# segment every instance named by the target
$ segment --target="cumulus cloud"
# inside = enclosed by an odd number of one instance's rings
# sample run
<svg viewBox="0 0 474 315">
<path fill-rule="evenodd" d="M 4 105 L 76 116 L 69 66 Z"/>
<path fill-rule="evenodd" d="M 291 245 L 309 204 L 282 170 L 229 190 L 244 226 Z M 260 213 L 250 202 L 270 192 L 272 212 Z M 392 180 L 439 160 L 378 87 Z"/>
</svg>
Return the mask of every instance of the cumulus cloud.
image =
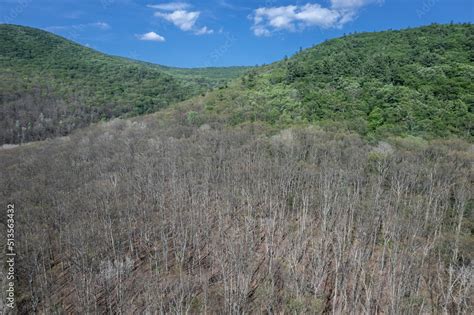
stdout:
<svg viewBox="0 0 474 315">
<path fill-rule="evenodd" d="M 173 24 L 181 30 L 188 32 L 192 32 L 197 35 L 211 34 L 215 32 L 206 26 L 201 27 L 197 27 L 196 24 L 201 14 L 201 11 L 197 11 L 187 10 L 192 6 L 187 3 L 181 2 L 173 2 L 169 3 L 154 5 L 148 5 L 148 7 L 158 10 L 154 14 L 154 16 L 161 18 Z"/>
<path fill-rule="evenodd" d="M 371 3 L 382 1 L 380 0 L 331 0 L 331 7 L 324 7 L 316 3 L 308 3 L 304 5 L 292 5 L 276 7 L 264 7 L 256 9 L 251 17 L 254 23 L 252 29 L 256 36 L 270 36 L 273 32 L 282 30 L 293 31 L 302 30 L 308 27 L 314 26 L 324 28 L 338 28 L 355 19 L 360 8 Z"/>
<path fill-rule="evenodd" d="M 165 42 L 165 38 L 162 36 L 154 32 L 149 32 L 147 33 L 135 36 L 140 40 L 145 41 Z"/>
<path fill-rule="evenodd" d="M 199 11 L 177 10 L 171 13 L 155 12 L 155 17 L 160 17 L 172 23 L 179 28 L 184 31 L 188 31 L 192 30 L 196 22 L 200 15 Z"/>
</svg>

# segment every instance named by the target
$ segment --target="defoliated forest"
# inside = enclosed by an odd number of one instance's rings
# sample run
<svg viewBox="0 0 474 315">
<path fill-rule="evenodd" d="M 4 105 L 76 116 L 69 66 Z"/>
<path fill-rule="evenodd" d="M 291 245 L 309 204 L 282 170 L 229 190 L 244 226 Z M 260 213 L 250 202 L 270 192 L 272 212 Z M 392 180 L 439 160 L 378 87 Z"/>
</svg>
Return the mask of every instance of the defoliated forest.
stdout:
<svg viewBox="0 0 474 315">
<path fill-rule="evenodd" d="M 472 312 L 473 238 L 472 164 L 474 160 L 470 145 L 460 140 L 436 140 L 396 139 L 373 146 L 357 135 L 310 128 L 286 129 L 269 137 L 264 126 L 253 124 L 244 127 L 212 129 L 190 125 L 186 120 L 164 127 L 157 116 L 133 120 L 116 120 L 77 132 L 68 137 L 0 151 L 2 200 L 14 200 L 17 211 L 18 303 L 20 313 L 137 313 L 210 314 L 277 313 L 299 314 L 388 313 L 399 314 L 426 313 L 467 314 Z"/>
</svg>

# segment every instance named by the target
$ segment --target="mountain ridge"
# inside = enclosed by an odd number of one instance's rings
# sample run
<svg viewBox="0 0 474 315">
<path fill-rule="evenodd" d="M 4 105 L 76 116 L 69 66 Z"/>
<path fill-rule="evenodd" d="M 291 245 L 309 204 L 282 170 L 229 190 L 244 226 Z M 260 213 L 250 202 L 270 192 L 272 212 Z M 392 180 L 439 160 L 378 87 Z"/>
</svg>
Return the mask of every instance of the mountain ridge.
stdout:
<svg viewBox="0 0 474 315">
<path fill-rule="evenodd" d="M 26 141 L 41 140 L 51 136 L 65 135 L 71 131 L 99 120 L 150 113 L 222 85 L 246 71 L 248 68 L 226 68 L 180 69 L 131 60 L 127 58 L 111 56 L 79 44 L 60 36 L 30 27 L 2 24 L 0 28 L 0 67 L 3 71 L 0 75 L 0 100 L 2 113 L 0 143 L 20 143 Z"/>
<path fill-rule="evenodd" d="M 185 103 L 173 107 L 172 111 L 184 111 L 178 117 L 187 117 L 194 123 L 216 122 L 235 125 L 259 121 L 281 129 L 300 124 L 314 124 L 324 127 L 354 131 L 368 138 L 411 135 L 431 138 L 457 136 L 471 139 L 473 130 L 474 84 L 474 26 L 469 23 L 459 24 L 436 24 L 415 28 L 351 34 L 323 42 L 280 61 L 256 68 L 176 68 L 105 55 L 54 35 L 53 40 L 43 31 L 25 27 L 19 29 L 34 32 L 65 46 L 64 51 L 69 53 L 70 45 L 85 53 L 83 61 L 55 60 L 47 63 L 42 73 L 60 68 L 65 83 L 59 93 L 68 97 L 58 99 L 56 89 L 35 84 L 46 81 L 50 83 L 58 81 L 38 74 L 37 67 L 32 60 L 52 59 L 49 54 L 31 54 L 31 48 L 13 49 L 3 45 L 0 51 L 4 82 L 0 87 L 0 100 L 9 106 L 3 106 L 2 143 L 16 143 L 39 140 L 52 136 L 62 135 L 93 122 L 114 117 L 127 117 L 155 112 L 172 104 Z M 91 77 L 81 77 L 78 85 L 69 83 L 92 67 L 96 73 Z M 26 84 L 27 93 L 19 106 L 17 97 Z M 11 26 L 0 25 L 0 41 L 5 42 L 3 29 Z M 53 110 L 49 112 L 43 104 L 54 103 Z M 108 67 L 111 60 L 120 62 L 118 66 Z M 8 114 L 9 108 L 15 108 L 15 118 Z M 19 71 L 8 71 L 15 66 L 20 62 Z M 7 91 L 20 84 L 19 91 Z M 25 98 L 32 104 L 25 109 Z M 107 82 L 105 90 L 103 85 L 93 82 Z M 70 113 L 58 116 L 57 111 Z M 21 55 L 20 61 L 11 56 Z M 67 93 L 72 88 L 76 93 Z"/>
<path fill-rule="evenodd" d="M 202 102 L 206 105 L 191 110 L 199 112 L 195 115 L 200 121 L 211 120 L 225 121 L 232 125 L 258 121 L 283 128 L 296 124 L 314 124 L 353 131 L 370 138 L 411 135 L 431 138 L 455 136 L 470 138 L 473 130 L 474 86 L 473 82 L 474 64 L 474 26 L 470 24 L 445 25 L 436 24 L 428 26 L 402 30 L 355 34 L 330 40 L 302 51 L 291 57 L 275 63 L 251 70 L 230 88 L 210 93 Z"/>
</svg>

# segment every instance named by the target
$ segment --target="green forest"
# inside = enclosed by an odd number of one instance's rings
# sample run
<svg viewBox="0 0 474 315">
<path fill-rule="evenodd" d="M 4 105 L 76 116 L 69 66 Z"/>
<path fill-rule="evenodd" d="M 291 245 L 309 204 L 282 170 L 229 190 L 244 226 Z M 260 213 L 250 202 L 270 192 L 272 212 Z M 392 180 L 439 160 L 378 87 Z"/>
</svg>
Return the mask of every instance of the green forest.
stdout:
<svg viewBox="0 0 474 315">
<path fill-rule="evenodd" d="M 195 121 L 218 120 L 230 125 L 259 121 L 280 128 L 296 125 L 309 124 L 353 131 L 371 139 L 410 135 L 426 138 L 458 136 L 471 139 L 473 130 L 474 84 L 474 28 L 472 24 L 435 25 L 425 27 L 375 33 L 348 34 L 344 37 L 327 41 L 270 65 L 254 68 L 245 67 L 188 69 L 172 68 L 105 55 L 46 32 L 25 27 L 0 25 L 0 63 L 1 69 L 0 97 L 4 119 L 2 123 L 3 142 L 18 142 L 36 140 L 58 133 L 64 135 L 77 128 L 99 120 L 151 113 L 195 96 L 205 95 L 205 99 L 193 99 L 201 105 L 190 111 Z M 32 109 L 36 118 L 26 113 L 25 106 Z M 55 127 L 60 120 L 62 128 Z"/>
<path fill-rule="evenodd" d="M 0 30 L 0 98 L 2 118 L 0 118 L 0 143 L 17 143 L 38 140 L 53 136 L 64 135 L 73 130 L 104 119 L 132 116 L 151 113 L 209 90 L 223 85 L 246 71 L 245 67 L 186 69 L 172 68 L 106 55 L 53 34 L 29 27 L 2 24 Z"/>
<path fill-rule="evenodd" d="M 428 138 L 458 136 L 464 138 L 472 137 L 474 118 L 474 26 L 470 24 L 457 25 L 434 25 L 412 29 L 374 33 L 351 34 L 337 39 L 327 41 L 274 64 L 251 70 L 230 88 L 213 93 L 206 101 L 207 111 L 202 111 L 203 116 L 225 114 L 229 123 L 234 125 L 250 121 L 263 121 L 279 128 L 299 124 L 313 124 L 354 131 L 368 137 L 384 138 L 395 135 L 402 136 L 412 135 Z"/>
</svg>

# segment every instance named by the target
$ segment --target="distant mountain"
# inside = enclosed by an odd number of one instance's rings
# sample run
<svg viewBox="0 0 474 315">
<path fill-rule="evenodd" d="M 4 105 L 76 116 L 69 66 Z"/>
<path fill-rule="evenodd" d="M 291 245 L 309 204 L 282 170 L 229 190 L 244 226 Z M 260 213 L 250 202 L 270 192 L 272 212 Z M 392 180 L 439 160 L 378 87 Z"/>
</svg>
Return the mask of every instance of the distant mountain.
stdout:
<svg viewBox="0 0 474 315">
<path fill-rule="evenodd" d="M 237 77 L 248 69 L 244 67 L 228 68 L 183 69 L 165 67 L 118 57 L 109 56 L 45 31 L 28 27 L 2 24 L 0 28 L 0 102 L 1 106 L 0 131 L 0 143 L 15 143 L 43 139 L 50 136 L 61 135 L 100 119 L 107 119 L 112 117 L 150 113 L 218 86 L 225 85 L 227 81 Z"/>
<path fill-rule="evenodd" d="M 309 123 L 340 129 L 348 129 L 370 137 L 382 137 L 392 135 L 416 135 L 424 137 L 456 136 L 467 137 L 472 136 L 474 117 L 474 26 L 470 24 L 434 25 L 406 30 L 371 33 L 353 34 L 327 41 L 276 63 L 250 71 L 230 88 L 211 93 L 201 102 L 205 105 L 194 115 L 197 121 L 212 119 L 238 124 L 250 121 L 261 121 L 280 127 L 301 123 Z"/>
</svg>

